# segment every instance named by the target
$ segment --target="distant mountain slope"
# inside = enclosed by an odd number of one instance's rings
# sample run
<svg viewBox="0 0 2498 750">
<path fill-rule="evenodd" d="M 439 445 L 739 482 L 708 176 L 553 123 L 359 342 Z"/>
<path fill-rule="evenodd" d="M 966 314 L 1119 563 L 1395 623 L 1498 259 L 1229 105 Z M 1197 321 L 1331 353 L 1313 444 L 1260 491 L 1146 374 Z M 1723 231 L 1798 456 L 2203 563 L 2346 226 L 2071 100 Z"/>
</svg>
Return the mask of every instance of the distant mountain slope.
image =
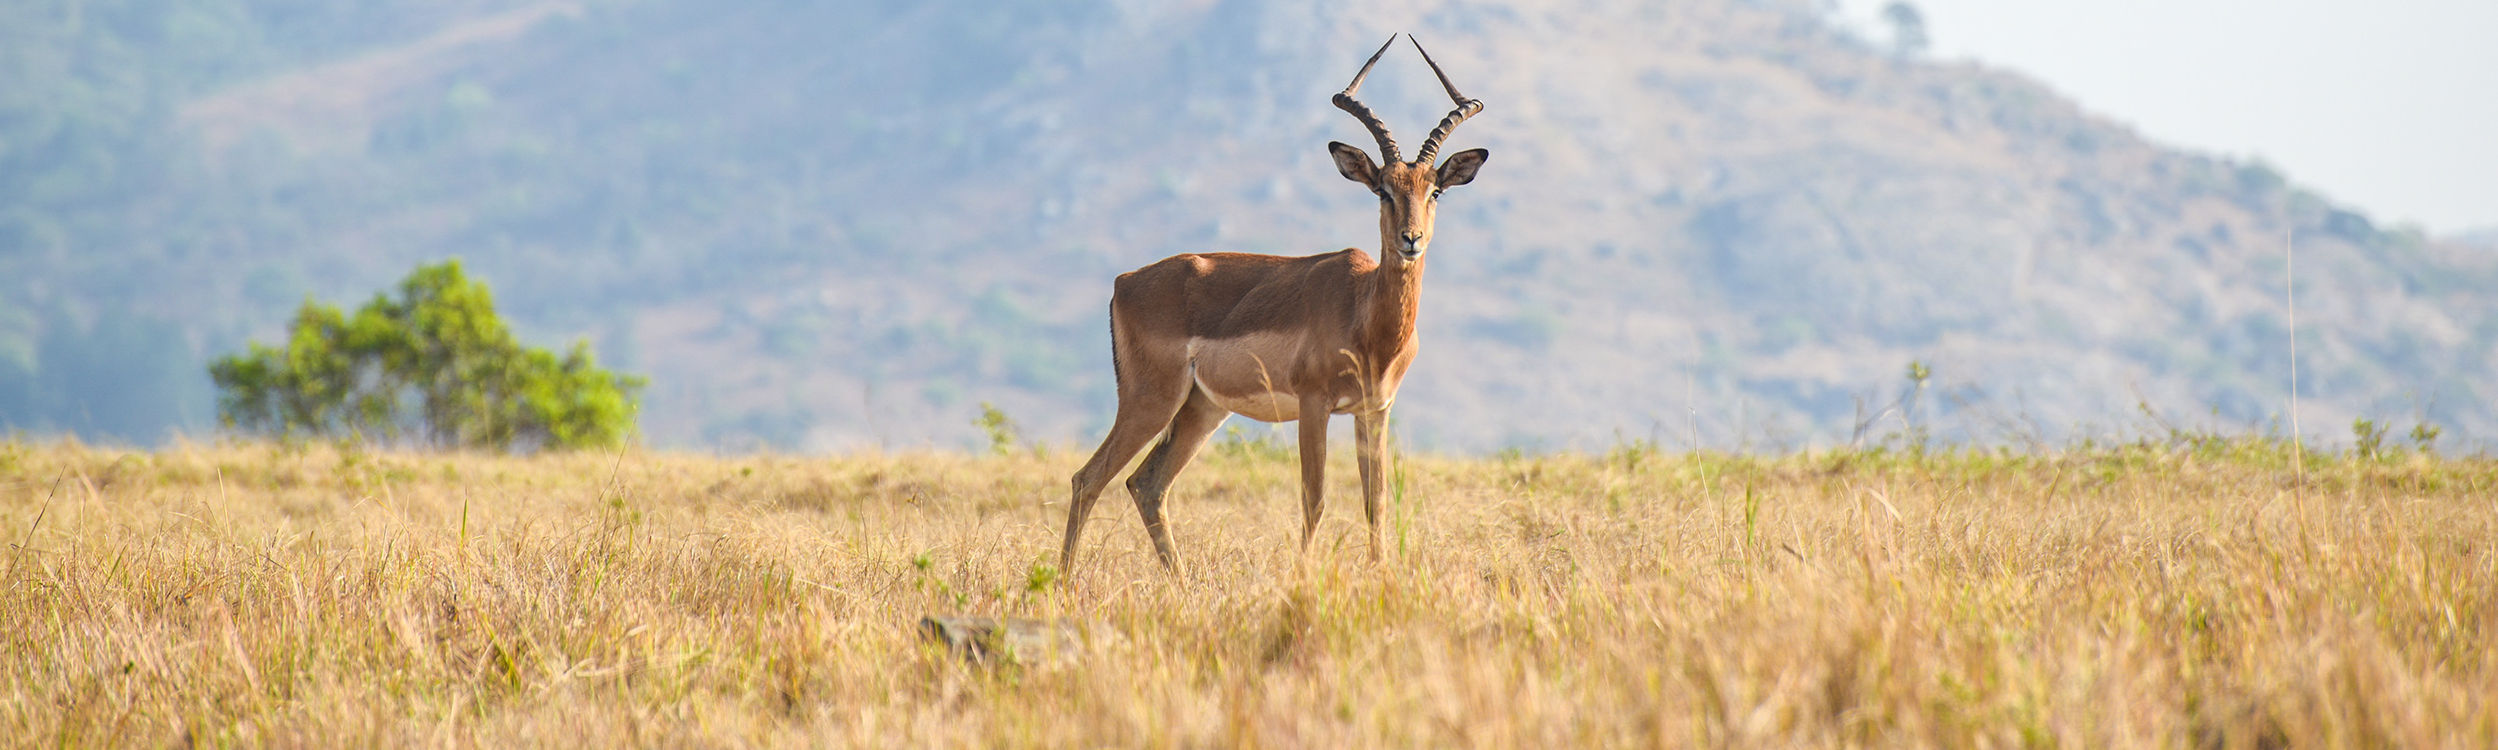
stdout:
<svg viewBox="0 0 2498 750">
<path fill-rule="evenodd" d="M 2160 148 L 2022 78 L 1977 67 L 1897 59 L 1831 28 L 1806 2 L 1364 5 L 1309 2 L 739 5 L 477 3 L 384 25 L 399 31 L 337 50 L 265 32 L 260 64 L 215 81 L 151 91 L 131 130 L 162 155 L 155 167 L 74 200 L 0 191 L 1 232 L 0 367 L 22 369 L 17 402 L 0 377 L 0 420 L 22 427 L 81 427 L 59 405 L 113 401 L 68 372 L 114 364 L 175 383 L 210 354 L 275 331 L 303 295 L 366 295 L 421 260 L 458 254 L 490 281 L 524 333 L 592 337 L 612 361 L 653 378 L 645 429 L 660 444 L 812 448 L 968 440 L 979 402 L 995 402 L 1040 438 L 1094 440 L 1111 406 L 1103 307 L 1112 275 L 1177 251 L 1230 250 L 1300 254 L 1373 243 L 1373 201 L 1332 173 L 1322 144 L 1369 141 L 1327 98 L 1389 31 L 1412 30 L 1486 109 L 1451 141 L 1494 151 L 1481 180 L 1448 195 L 1426 289 L 1423 354 L 1399 403 L 1407 442 L 1432 447 L 1597 446 L 1626 436 L 1829 443 L 1901 392 L 1911 359 L 1936 372 L 1917 420 L 1992 440 L 2141 424 L 2138 408 L 2223 428 L 2268 424 L 2288 401 L 2284 241 L 2295 235 L 2303 424 L 2432 420 L 2459 443 L 2497 436 L 2498 268 L 2481 253 L 2382 229 L 2263 168 Z M 1407 50 L 1387 56 L 1363 91 L 1408 141 L 1447 107 L 1425 68 Z M 204 428 L 204 386 L 187 385 L 180 411 Z M 134 343 L 82 350 L 108 322 Z"/>
</svg>

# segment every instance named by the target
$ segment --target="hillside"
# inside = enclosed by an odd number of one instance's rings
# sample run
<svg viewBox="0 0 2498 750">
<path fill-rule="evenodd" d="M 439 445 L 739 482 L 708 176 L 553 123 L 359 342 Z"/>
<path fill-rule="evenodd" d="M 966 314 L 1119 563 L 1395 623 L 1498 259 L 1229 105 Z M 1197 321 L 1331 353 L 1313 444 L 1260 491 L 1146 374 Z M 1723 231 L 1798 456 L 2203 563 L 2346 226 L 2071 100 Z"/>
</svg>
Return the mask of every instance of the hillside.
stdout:
<svg viewBox="0 0 2498 750">
<path fill-rule="evenodd" d="M 2008 441 L 2143 427 L 2140 404 L 2167 419 L 2229 429 L 2270 427 L 2289 400 L 2284 238 L 2295 236 L 2302 426 L 2334 436 L 2356 418 L 2440 424 L 2454 446 L 2498 436 L 2496 254 L 2382 228 L 2263 167 L 2161 148 L 2017 75 L 1897 58 L 1831 27 L 1805 2 L 1375 5 L 1356 10 L 1323 3 L 854 3 L 822 8 L 653 2 L 402 4 L 290 14 L 290 3 L 237 1 L 177 11 L 17 9 L 9 75 L 80 95 L 14 94 L 0 220 L 0 423 L 141 439 L 210 427 L 203 361 L 277 329 L 303 296 L 358 298 L 428 258 L 463 255 L 530 338 L 590 337 L 610 362 L 652 377 L 644 430 L 659 445 L 814 449 L 968 441 L 979 402 L 996 403 L 1042 440 L 1092 441 L 1110 413 L 1104 305 L 1112 275 L 1177 251 L 1230 250 L 1302 254 L 1373 242 L 1372 200 L 1333 174 L 1322 144 L 1367 138 L 1325 99 L 1389 31 L 1412 30 L 1487 109 L 1451 140 L 1495 153 L 1481 180 L 1448 196 L 1425 294 L 1424 345 L 1398 414 L 1408 444 L 1444 449 L 1605 444 L 1627 436 L 1713 444 L 1834 442 L 1900 395 L 1912 359 L 1936 373 L 1913 418 L 1949 435 Z M 1411 140 L 1446 106 L 1418 58 L 1387 56 L 1363 96 Z"/>
</svg>

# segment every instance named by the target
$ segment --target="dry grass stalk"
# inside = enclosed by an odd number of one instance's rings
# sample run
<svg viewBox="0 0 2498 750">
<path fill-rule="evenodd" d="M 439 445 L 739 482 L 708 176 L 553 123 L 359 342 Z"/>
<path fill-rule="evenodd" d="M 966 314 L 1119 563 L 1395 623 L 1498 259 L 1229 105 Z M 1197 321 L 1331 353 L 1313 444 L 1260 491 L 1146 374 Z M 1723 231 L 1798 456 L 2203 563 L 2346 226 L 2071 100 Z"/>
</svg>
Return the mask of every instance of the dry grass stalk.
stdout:
<svg viewBox="0 0 2498 750">
<path fill-rule="evenodd" d="M 1190 578 L 1175 584 L 1157 566 L 1130 509 L 1106 506 L 1091 563 L 1071 582 L 1049 570 L 1072 452 L 1002 457 L 431 456 L 266 446 L 184 446 L 152 454 L 0 442 L 0 526 L 14 543 L 0 597 L 0 736 L 31 745 L 686 745 L 691 744 L 1255 746 L 2492 746 L 2498 737 L 2486 697 L 2498 694 L 2498 463 L 2413 456 L 2384 462 L 2310 457 L 2305 504 L 2294 504 L 2286 450 L 2141 447 L 2052 455 L 1850 453 L 1763 459 L 1622 450 L 1612 456 L 1410 461 L 1406 493 L 1418 506 L 1381 566 L 1367 564 L 1348 466 L 1331 467 L 1336 502 L 1310 559 L 1297 558 L 1294 466 L 1250 452 L 1210 451 L 1174 491 Z M 921 637 L 928 614 L 1097 620 L 1121 635 L 1065 669 L 974 664 Z"/>
</svg>

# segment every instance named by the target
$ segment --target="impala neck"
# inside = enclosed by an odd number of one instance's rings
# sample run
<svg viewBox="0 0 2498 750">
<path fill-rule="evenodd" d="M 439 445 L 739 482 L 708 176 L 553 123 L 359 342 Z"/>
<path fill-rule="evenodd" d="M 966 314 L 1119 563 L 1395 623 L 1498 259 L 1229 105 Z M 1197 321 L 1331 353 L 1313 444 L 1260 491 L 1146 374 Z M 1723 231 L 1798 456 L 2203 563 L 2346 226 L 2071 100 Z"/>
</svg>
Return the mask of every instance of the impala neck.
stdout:
<svg viewBox="0 0 2498 750">
<path fill-rule="evenodd" d="M 1407 261 L 1399 257 L 1383 236 L 1381 261 L 1374 274 L 1364 315 L 1364 339 L 1371 356 L 1386 360 L 1410 343 L 1414 336 L 1419 305 L 1424 260 Z"/>
</svg>

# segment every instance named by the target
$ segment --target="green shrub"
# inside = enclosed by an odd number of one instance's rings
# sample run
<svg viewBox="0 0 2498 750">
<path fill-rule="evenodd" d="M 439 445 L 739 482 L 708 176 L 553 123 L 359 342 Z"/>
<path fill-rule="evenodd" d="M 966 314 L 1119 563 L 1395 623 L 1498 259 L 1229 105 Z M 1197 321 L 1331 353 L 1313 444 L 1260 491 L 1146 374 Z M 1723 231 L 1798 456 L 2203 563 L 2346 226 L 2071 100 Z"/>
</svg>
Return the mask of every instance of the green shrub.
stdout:
<svg viewBox="0 0 2498 750">
<path fill-rule="evenodd" d="M 285 437 L 355 438 L 464 449 L 559 449 L 617 445 L 632 434 L 641 378 L 598 368 L 585 340 L 576 342 L 564 356 L 519 345 L 496 313 L 487 285 L 465 278 L 457 259 L 418 268 L 400 284 L 397 299 L 379 294 L 351 317 L 336 307 L 307 300 L 297 314 L 287 343 L 279 348 L 252 342 L 247 352 L 213 361 L 209 370 L 219 390 L 220 420 L 233 429 Z"/>
<path fill-rule="evenodd" d="M 988 436 L 990 451 L 997 455 L 1009 455 L 1020 440 L 1019 428 L 1013 420 L 989 402 L 982 402 L 980 406 L 982 413 L 974 422 Z"/>
</svg>

